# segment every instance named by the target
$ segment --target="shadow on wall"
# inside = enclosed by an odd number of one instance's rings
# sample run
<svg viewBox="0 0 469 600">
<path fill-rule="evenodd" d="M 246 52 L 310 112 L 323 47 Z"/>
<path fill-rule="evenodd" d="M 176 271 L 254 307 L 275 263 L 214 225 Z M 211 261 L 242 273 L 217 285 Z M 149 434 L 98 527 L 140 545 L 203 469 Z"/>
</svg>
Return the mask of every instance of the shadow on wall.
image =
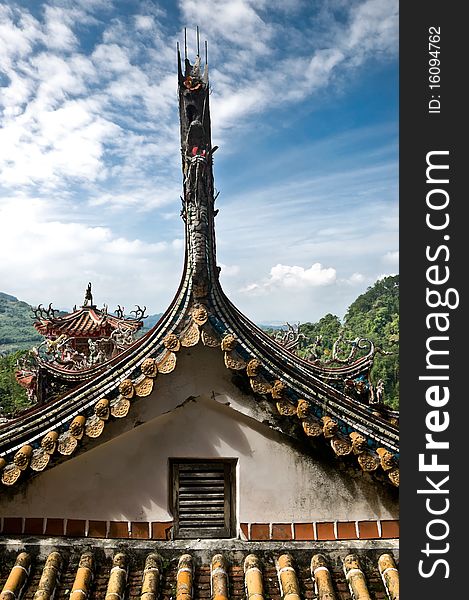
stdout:
<svg viewBox="0 0 469 600">
<path fill-rule="evenodd" d="M 234 411 L 207 398 L 191 398 L 171 412 L 151 420 L 43 473 L 28 483 L 6 502 L 0 500 L 0 511 L 4 516 L 57 517 L 119 521 L 169 521 L 173 518 L 168 509 L 169 458 L 236 458 L 253 455 L 246 432 L 248 418 L 240 415 L 241 421 L 225 413 Z"/>
<path fill-rule="evenodd" d="M 392 519 L 397 517 L 398 505 L 394 491 L 363 474 L 355 477 L 341 467 L 335 457 L 313 451 L 313 456 L 309 456 L 284 435 L 228 406 L 206 396 L 188 399 L 172 411 L 121 434 L 43 473 L 8 499 L 0 497 L 0 511 L 4 516 L 41 517 L 114 521 L 172 521 L 169 505 L 169 458 L 224 459 L 239 458 L 238 500 L 239 516 L 242 522 L 310 522 L 316 520 Z"/>
</svg>

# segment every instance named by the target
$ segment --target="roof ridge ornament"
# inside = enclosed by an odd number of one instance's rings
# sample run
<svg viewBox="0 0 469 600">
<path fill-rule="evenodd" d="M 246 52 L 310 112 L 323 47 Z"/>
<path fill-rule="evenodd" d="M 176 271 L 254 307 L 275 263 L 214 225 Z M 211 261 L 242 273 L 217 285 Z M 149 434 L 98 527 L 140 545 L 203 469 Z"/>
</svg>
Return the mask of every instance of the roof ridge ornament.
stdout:
<svg viewBox="0 0 469 600">
<path fill-rule="evenodd" d="M 211 145 L 211 127 L 209 105 L 209 92 L 207 50 L 207 45 L 205 41 L 205 65 L 202 73 L 201 64 L 199 30 L 197 26 L 197 55 L 192 65 L 187 56 L 187 34 L 185 29 L 184 52 L 184 73 L 182 69 L 179 43 L 177 47 L 178 61 L 178 89 L 183 181 L 182 209 L 181 215 L 185 223 L 186 237 L 186 265 L 194 299 L 202 299 L 207 297 L 214 281 L 218 279 L 215 251 L 214 205 L 215 201 L 213 169 L 213 154 L 217 148 Z"/>
<path fill-rule="evenodd" d="M 94 308 L 95 306 L 93 302 L 92 287 L 92 286 L 91 282 L 89 282 L 85 293 L 84 302 L 82 306 L 83 308 L 86 307 Z"/>
<path fill-rule="evenodd" d="M 55 318 L 55 314 L 58 310 L 52 308 L 52 301 L 46 309 L 41 303 L 35 308 L 31 307 L 32 312 L 34 313 L 34 317 L 32 317 L 35 321 L 48 320 L 52 320 Z"/>
</svg>

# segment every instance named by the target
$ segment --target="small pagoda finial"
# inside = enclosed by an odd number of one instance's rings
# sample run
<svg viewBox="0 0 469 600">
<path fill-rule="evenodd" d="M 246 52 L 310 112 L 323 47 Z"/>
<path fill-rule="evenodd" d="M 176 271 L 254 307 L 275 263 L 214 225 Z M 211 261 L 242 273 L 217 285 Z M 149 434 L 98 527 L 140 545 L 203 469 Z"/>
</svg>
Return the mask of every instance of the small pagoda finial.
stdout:
<svg viewBox="0 0 469 600">
<path fill-rule="evenodd" d="M 89 306 L 93 306 L 93 299 L 92 292 L 91 290 L 92 286 L 91 282 L 89 282 L 86 290 L 85 295 L 83 307 Z"/>
</svg>

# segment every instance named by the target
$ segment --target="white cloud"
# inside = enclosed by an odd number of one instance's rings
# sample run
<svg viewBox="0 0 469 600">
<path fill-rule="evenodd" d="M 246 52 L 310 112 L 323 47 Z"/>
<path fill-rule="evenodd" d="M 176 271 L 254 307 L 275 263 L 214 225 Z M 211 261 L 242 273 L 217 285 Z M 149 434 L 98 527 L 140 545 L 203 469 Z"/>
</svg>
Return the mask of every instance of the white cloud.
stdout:
<svg viewBox="0 0 469 600">
<path fill-rule="evenodd" d="M 173 171 L 177 154 L 174 93 L 176 76 L 162 71 L 162 77 L 148 78 L 155 68 L 142 68 L 132 61 L 139 44 L 132 44 L 132 30 L 120 31 L 120 45 L 113 42 L 98 45 L 89 55 L 77 51 L 77 40 L 73 28 L 93 21 L 88 13 L 70 3 L 63 6 L 44 5 L 43 21 L 36 20 L 26 10 L 2 8 L 0 14 L 0 48 L 4 41 L 5 72 L 8 79 L 0 100 L 3 115 L 0 119 L 0 184 L 13 188 L 28 187 L 36 194 L 35 186 L 42 186 L 50 192 L 74 185 L 86 185 L 108 181 L 109 198 L 113 196 L 111 177 L 116 186 L 122 188 L 124 179 L 129 187 L 137 182 L 148 184 L 148 169 L 158 162 L 161 174 Z M 104 30 L 110 35 L 118 27 L 113 20 Z M 140 16 L 140 26 L 148 25 L 150 17 Z M 136 127 L 146 132 L 146 136 L 133 132 Z M 93 8 L 93 3 L 85 3 L 84 9 Z M 147 133 L 152 131 L 158 132 L 152 139 Z M 164 65 L 165 70 L 174 66 L 172 62 Z M 164 60 L 166 54 L 160 53 L 158 60 Z M 146 47 L 142 42 L 139 49 L 144 51 Z M 148 207 L 156 206 L 152 199 Z M 92 196 L 100 195 L 97 188 Z M 174 114 L 169 118 L 170 108 Z"/>
<path fill-rule="evenodd" d="M 18 196 L 2 200 L 0 207 L 0 234 L 4 247 L 8 249 L 9 260 L 0 262 L 0 280 L 4 289 L 24 300 L 35 304 L 53 302 L 55 306 L 69 308 L 80 301 L 85 284 L 91 280 L 95 287 L 95 298 L 110 305 L 120 303 L 130 307 L 136 303 L 145 304 L 154 312 L 158 311 L 168 303 L 177 287 L 180 274 L 174 265 L 182 260 L 180 238 L 169 242 L 148 243 L 138 239 L 129 239 L 117 235 L 108 227 L 87 225 L 71 221 L 59 220 L 53 207 L 38 198 Z"/>
<path fill-rule="evenodd" d="M 398 266 L 399 264 L 399 251 L 388 251 L 383 257 L 382 259 L 384 263 L 394 266 Z"/>
<path fill-rule="evenodd" d="M 396 53 L 396 40 L 398 25 L 398 3 L 387 0 L 368 0 L 353 8 L 347 37 L 344 41 L 346 46 L 358 52 L 355 56 L 355 61 L 363 59 L 363 55 L 373 52 L 388 53 Z"/>
<path fill-rule="evenodd" d="M 272 7 L 265 2 L 248 0 L 225 1 L 209 0 L 202 5 L 195 0 L 182 0 L 181 6 L 186 22 L 203 23 L 201 34 L 216 42 L 211 44 L 218 66 L 211 73 L 214 98 L 212 115 L 216 128 L 219 132 L 239 124 L 239 120 L 272 108 L 272 101 L 281 89 L 282 102 L 299 102 L 327 86 L 338 76 L 348 77 L 352 71 L 369 58 L 392 56 L 397 53 L 398 12 L 398 2 L 386 0 L 367 0 L 360 4 L 349 4 L 347 18 L 334 19 L 333 8 L 327 8 L 327 2 L 322 8 L 322 18 L 328 21 L 328 36 L 324 36 L 319 45 L 315 46 L 316 36 L 308 36 L 297 29 L 291 29 L 262 17 Z M 295 58 L 287 51 L 279 53 L 279 48 L 291 46 L 295 47 Z"/>
<path fill-rule="evenodd" d="M 106 167 L 102 160 L 105 142 L 114 139 L 119 132 L 119 127 L 96 114 L 90 102 L 86 100 L 65 101 L 59 108 L 50 110 L 43 107 L 38 110 L 33 105 L 17 120 L 9 122 L 0 132 L 0 182 L 10 186 L 31 184 L 41 182 L 48 187 L 62 187 L 66 178 L 70 177 L 93 181 L 103 174 Z"/>
<path fill-rule="evenodd" d="M 0 5 L 0 68 L 6 72 L 10 70 L 11 66 L 14 61 L 23 57 L 30 53 L 34 44 L 42 36 L 38 22 L 27 12 L 23 12 L 4 5 Z"/>
<path fill-rule="evenodd" d="M 4 110 L 1 128 L 0 183 L 11 187 L 43 185 L 47 190 L 62 189 L 71 183 L 86 185 L 91 197 L 102 196 L 101 185 L 106 183 L 108 188 L 139 187 L 153 179 L 155 190 L 161 183 L 153 174 L 168 178 L 178 177 L 177 124 L 175 97 L 174 49 L 175 41 L 162 26 L 165 13 L 159 8 L 143 2 L 136 7 L 136 14 L 127 18 L 123 13 L 105 23 L 96 19 L 94 12 L 111 8 L 104 0 L 84 0 L 73 2 L 64 0 L 59 3 L 44 3 L 42 15 L 35 19 L 26 9 L 0 7 L 0 61 L 4 60 L 8 82 L 1 100 Z M 281 88 L 283 102 L 299 102 L 328 84 L 339 69 L 346 72 L 348 65 L 356 66 L 377 52 L 392 53 L 396 47 L 396 3 L 379 0 L 370 0 L 347 7 L 346 18 L 336 19 L 333 5 L 323 4 L 321 19 L 329 19 L 329 37 L 322 37 L 321 47 L 315 47 L 315 38 L 271 18 L 270 9 L 295 13 L 302 4 L 294 0 L 284 7 L 261 0 L 208 0 L 202 4 L 194 0 L 180 0 L 182 19 L 188 23 L 200 23 L 202 40 L 208 36 L 216 67 L 211 70 L 213 128 L 218 139 L 230 135 L 230 129 L 257 113 L 272 109 L 272 100 Z M 78 30 L 90 24 L 103 26 L 101 38 L 87 52 L 78 49 Z M 108 189 L 107 205 L 112 205 L 112 197 L 121 205 L 119 195 Z M 189 37 L 189 49 L 194 49 L 196 38 Z M 93 191 L 89 186 L 92 182 L 99 186 Z"/>
<path fill-rule="evenodd" d="M 135 25 L 136 29 L 140 30 L 145 31 L 151 30 L 154 26 L 154 21 L 152 17 L 147 15 L 136 15 L 135 18 Z"/>
<path fill-rule="evenodd" d="M 202 40 L 204 35 L 213 40 L 220 40 L 224 43 L 235 44 L 244 50 L 246 58 L 248 54 L 264 54 L 269 52 L 267 44 L 273 38 L 274 30 L 272 25 L 264 21 L 256 10 L 263 2 L 252 0 L 208 0 L 201 2 L 194 0 L 184 0 L 180 3 L 184 22 L 204 24 L 201 28 Z M 228 62 L 234 65 L 242 58 L 242 54 L 230 57 Z M 195 39 L 188 39 L 192 47 Z"/>
<path fill-rule="evenodd" d="M 106 301 L 113 295 L 111 281 L 126 279 L 120 290 L 141 291 L 143 296 L 162 300 L 157 309 L 165 307 L 164 296 L 177 288 L 174 260 L 182 260 L 180 232 L 172 222 L 177 220 L 181 179 L 176 91 L 174 22 L 154 3 L 136 1 L 129 12 L 106 0 L 49 0 L 31 14 L 26 8 L 0 6 L 0 66 L 4 71 L 0 99 L 0 184 L 5 191 L 3 211 L 17 210 L 22 219 L 12 220 L 3 241 L 19 254 L 29 243 L 34 250 L 0 268 L 5 286 L 30 300 L 30 290 L 38 290 L 68 306 L 78 299 L 65 297 L 61 276 L 81 292 L 83 275 L 100 281 Z M 259 188 L 247 196 L 241 184 L 231 196 L 226 195 L 220 215 L 218 246 L 223 263 L 221 277 L 234 291 L 251 286 L 251 292 L 240 295 L 247 299 L 259 293 L 279 296 L 267 307 L 281 319 L 293 291 L 303 291 L 305 312 L 320 304 L 313 292 L 322 292 L 325 302 L 344 280 L 359 287 L 356 271 L 363 270 L 361 265 L 339 263 L 377 256 L 378 261 L 395 243 L 396 219 L 381 198 L 387 193 L 390 168 L 344 171 L 340 178 L 326 168 L 327 176 L 309 171 L 299 172 L 289 157 L 293 150 L 272 153 L 263 166 Z M 238 134 L 242 126 L 257 124 L 261 114 L 274 117 L 278 106 L 271 99 L 281 97 L 281 107 L 297 105 L 350 74 L 367 60 L 396 54 L 396 3 L 380 0 L 317 3 L 311 10 L 315 35 L 308 26 L 299 28 L 286 18 L 308 5 L 300 0 L 206 0 L 180 0 L 181 22 L 201 24 L 201 41 L 208 37 L 213 131 L 226 153 L 242 154 L 247 141 Z M 164 242 L 146 243 L 138 232 L 128 233 L 124 223 L 175 202 L 170 219 L 153 236 L 163 236 Z M 150 284 L 145 275 L 153 258 L 167 252 L 158 282 Z M 296 267 L 300 264 L 341 264 L 341 279 L 331 267 Z M 314 238 L 308 221 L 311 208 L 315 209 Z M 338 219 L 331 207 L 339 205 L 347 219 Z M 193 57 L 195 33 L 189 32 L 189 48 Z M 347 241 L 347 252 L 336 242 L 341 236 Z M 278 223 L 282 223 L 282 239 L 290 242 L 279 244 Z M 359 204 L 372 200 L 367 211 L 359 210 Z M 322 148 L 312 148 L 309 155 L 318 157 Z M 94 40 L 80 36 L 100 31 Z M 175 231 L 172 242 L 166 234 L 167 227 Z M 235 224 L 245 223 L 242 235 Z M 368 223 L 373 222 L 376 232 L 369 232 Z M 288 203 L 288 215 L 279 210 Z"/>
<path fill-rule="evenodd" d="M 351 284 L 352 285 L 360 285 L 364 283 L 366 279 L 364 275 L 360 273 L 356 272 L 355 272 L 348 278 L 347 283 Z"/>
<path fill-rule="evenodd" d="M 68 51 L 72 49 L 77 43 L 77 39 L 70 27 L 73 23 L 73 14 L 59 7 L 49 6 L 45 5 L 45 30 L 44 41 L 49 48 Z"/>
<path fill-rule="evenodd" d="M 306 269 L 299 266 L 291 266 L 278 264 L 271 268 L 269 277 L 258 283 L 253 283 L 246 286 L 242 291 L 246 293 L 252 293 L 257 294 L 266 292 L 276 288 L 281 288 L 293 290 L 300 290 L 306 288 L 333 285 L 336 281 L 336 271 L 333 267 L 325 268 L 319 263 L 314 263 L 311 267 Z"/>
<path fill-rule="evenodd" d="M 126 190 L 117 190 L 112 192 L 104 191 L 100 192 L 98 191 L 89 200 L 89 204 L 94 207 L 107 206 L 116 211 L 128 210 L 147 211 L 168 205 L 177 201 L 180 193 L 180 186 L 175 185 L 169 187 L 166 182 L 158 186 L 141 185 L 137 188 L 135 184 L 126 186 Z"/>
<path fill-rule="evenodd" d="M 217 264 L 221 269 L 221 276 L 222 280 L 226 277 L 234 277 L 240 274 L 240 267 L 237 265 L 228 265 L 221 263 Z"/>
<path fill-rule="evenodd" d="M 116 43 L 109 43 L 105 44 L 99 44 L 92 53 L 92 59 L 95 64 L 99 65 L 100 71 L 102 76 L 111 76 L 117 73 L 125 73 L 132 69 L 128 54 L 125 48 L 121 47 Z"/>
</svg>

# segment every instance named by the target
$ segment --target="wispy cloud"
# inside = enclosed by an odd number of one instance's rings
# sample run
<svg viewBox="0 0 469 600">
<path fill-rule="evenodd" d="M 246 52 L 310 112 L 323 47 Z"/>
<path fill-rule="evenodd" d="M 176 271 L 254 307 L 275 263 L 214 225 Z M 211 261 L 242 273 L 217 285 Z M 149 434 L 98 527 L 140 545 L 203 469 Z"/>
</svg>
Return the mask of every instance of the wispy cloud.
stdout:
<svg viewBox="0 0 469 600">
<path fill-rule="evenodd" d="M 2 7 L 0 14 L 3 64 L 8 81 L 4 91 L 1 147 L 9 150 L 0 157 L 1 182 L 5 185 L 41 185 L 62 187 L 71 177 L 74 183 L 105 180 L 110 186 L 117 176 L 111 166 L 122 166 L 123 176 L 147 177 L 150 171 L 148 156 L 142 168 L 142 146 L 146 146 L 161 174 L 173 175 L 178 160 L 174 140 L 177 129 L 175 105 L 174 35 L 166 33 L 162 23 L 163 12 L 116 17 L 107 24 L 101 23 L 102 34 L 90 51 L 80 50 L 77 31 L 91 22 L 90 8 L 101 3 L 86 2 L 74 7 L 72 3 L 43 3 L 42 19 L 16 7 Z M 185 0 L 179 4 L 185 22 L 200 22 L 204 24 L 202 33 L 215 42 L 211 46 L 217 67 L 212 72 L 214 126 L 220 137 L 238 121 L 271 108 L 277 90 L 281 89 L 283 102 L 298 102 L 328 85 L 339 69 L 345 74 L 350 66 L 356 67 L 379 51 L 384 55 L 396 52 L 396 8 L 394 3 L 373 0 L 351 7 L 339 27 L 337 20 L 328 47 L 314 47 L 314 37 L 302 32 L 304 47 L 294 58 L 284 44 L 289 36 L 285 26 L 266 19 L 266 3 L 247 0 L 198 2 Z M 279 40 L 284 53 L 279 54 Z M 74 130 L 66 133 L 66 126 Z"/>
<path fill-rule="evenodd" d="M 271 3 L 248 0 L 209 0 L 202 5 L 194 0 L 183 0 L 180 4 L 187 22 L 204 22 L 203 33 L 215 41 L 212 49 L 217 59 L 223 58 L 219 67 L 213 71 L 214 93 L 213 123 L 220 132 L 233 127 L 239 120 L 272 107 L 272 99 L 277 97 L 280 90 L 282 103 L 293 103 L 301 101 L 341 78 L 350 76 L 351 71 L 378 54 L 382 58 L 395 56 L 397 49 L 397 30 L 398 14 L 397 3 L 384 0 L 367 0 L 363 3 L 350 3 L 348 10 L 334 10 L 332 4 L 325 3 L 318 17 L 318 22 L 311 23 L 311 29 L 288 28 L 278 22 L 268 20 Z M 321 20 L 327 21 L 327 34 L 318 40 L 315 34 Z"/>
<path fill-rule="evenodd" d="M 399 263 L 399 251 L 388 251 L 382 258 L 383 262 L 389 265 L 394 267 L 398 267 Z"/>
<path fill-rule="evenodd" d="M 360 283 L 354 273 L 364 273 L 363 285 L 378 266 L 363 269 L 356 261 L 365 256 L 391 268 L 396 245 L 395 188 L 395 164 L 383 144 L 372 143 L 374 155 L 362 153 L 360 166 L 352 142 L 370 144 L 368 133 L 345 142 L 332 137 L 295 147 L 287 135 L 281 148 L 273 148 L 266 160 L 256 138 L 259 121 L 271 122 L 287 108 L 303 110 L 312 101 L 323 102 L 346 84 L 366 64 L 394 60 L 397 52 L 397 2 L 382 0 L 307 3 L 302 0 L 206 0 L 183 0 L 166 8 L 144 0 L 130 3 L 127 9 L 106 0 L 51 0 L 34 3 L 12 3 L 0 6 L 0 197 L 11 260 L 0 271 L 5 286 L 32 301 L 43 301 L 38 291 L 69 305 L 77 301 L 58 282 L 65 276 L 74 288 L 90 276 L 103 283 L 103 292 L 113 295 L 111 282 L 119 275 L 153 298 L 156 310 L 160 310 L 177 284 L 174 267 L 158 260 L 156 284 L 145 282 L 148 264 L 165 253 L 183 259 L 177 251 L 179 237 L 168 216 L 179 213 L 180 174 L 175 63 L 175 41 L 182 38 L 182 24 L 200 23 L 202 40 L 208 37 L 214 138 L 224 148 L 225 164 L 234 156 L 245 156 L 246 163 L 231 168 L 232 177 L 238 168 L 238 182 L 224 199 L 218 225 L 222 278 L 237 298 L 239 289 L 254 285 L 280 297 L 268 307 L 279 315 L 285 293 L 302 287 L 312 292 Z M 27 242 L 41 248 L 30 254 L 22 252 Z M 317 287 L 312 282 L 327 281 L 334 270 L 334 283 Z M 192 34 L 188 42 L 192 54 L 196 42 Z M 253 301 L 252 314 L 264 306 Z M 346 253 L 337 240 L 346 244 Z"/>
<path fill-rule="evenodd" d="M 332 285 L 336 280 L 336 271 L 333 267 L 325 268 L 319 263 L 314 263 L 311 267 L 307 268 L 277 264 L 270 269 L 269 277 L 265 278 L 260 283 L 251 283 L 240 291 L 250 294 L 265 294 L 269 292 L 274 288 L 283 288 L 295 291 L 299 291 L 305 288 Z"/>
<path fill-rule="evenodd" d="M 121 303 L 132 307 L 135 303 L 148 304 L 154 311 L 162 309 L 151 300 L 158 297 L 168 303 L 177 288 L 179 273 L 174 267 L 182 262 L 183 240 L 176 238 L 169 242 L 148 243 L 139 239 L 132 239 L 116 236 L 110 228 L 103 226 L 93 226 L 71 221 L 64 222 L 58 218 L 55 208 L 40 198 L 17 197 L 3 198 L 0 207 L 0 237 L 11 259 L 0 262 L 0 281 L 4 284 L 13 281 L 15 293 L 33 303 L 48 302 L 52 299 L 56 305 L 69 308 L 80 301 L 83 287 L 90 279 L 94 283 L 96 297 L 107 303 Z M 153 277 L 154 264 L 158 264 L 159 277 Z"/>
</svg>

